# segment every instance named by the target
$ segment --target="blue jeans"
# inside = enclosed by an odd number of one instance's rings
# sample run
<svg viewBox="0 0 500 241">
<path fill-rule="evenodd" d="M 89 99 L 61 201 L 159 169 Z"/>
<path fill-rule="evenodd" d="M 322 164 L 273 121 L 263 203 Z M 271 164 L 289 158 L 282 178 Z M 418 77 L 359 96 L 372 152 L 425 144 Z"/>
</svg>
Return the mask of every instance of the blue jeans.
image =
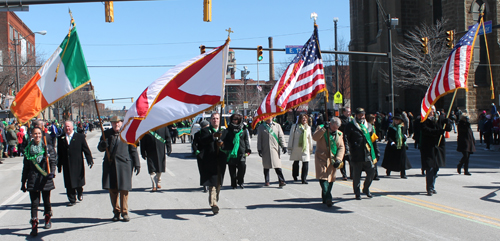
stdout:
<svg viewBox="0 0 500 241">
<path fill-rule="evenodd" d="M 435 184 L 435 181 L 438 175 L 437 174 L 439 170 L 439 168 L 430 167 L 432 168 L 427 168 L 426 173 L 426 187 L 427 191 L 432 191 L 436 188 L 434 188 Z"/>
</svg>

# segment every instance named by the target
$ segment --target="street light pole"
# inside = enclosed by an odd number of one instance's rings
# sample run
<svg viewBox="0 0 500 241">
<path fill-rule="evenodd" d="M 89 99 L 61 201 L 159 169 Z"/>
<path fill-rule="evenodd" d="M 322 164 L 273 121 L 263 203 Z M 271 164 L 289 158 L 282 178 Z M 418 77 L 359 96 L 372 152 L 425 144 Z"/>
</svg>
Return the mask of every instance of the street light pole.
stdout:
<svg viewBox="0 0 500 241">
<path fill-rule="evenodd" d="M 18 93 L 20 88 L 19 79 L 19 63 L 17 49 L 20 44 L 20 41 L 32 35 L 37 34 L 45 35 L 48 32 L 44 30 L 42 31 L 34 32 L 20 39 L 13 39 L 13 43 L 15 50 L 15 57 L 16 65 L 15 63 L 16 69 L 16 94 Z"/>
<path fill-rule="evenodd" d="M 338 55 L 339 54 L 335 53 L 335 60 L 336 82 L 336 92 L 340 91 L 339 90 L 339 80 L 338 59 Z M 336 17 L 333 19 L 334 23 L 335 41 L 335 51 L 338 51 L 338 47 L 337 28 L 337 24 L 339 20 L 340 19 Z"/>
<path fill-rule="evenodd" d="M 387 53 L 389 65 L 389 76 L 391 88 L 391 110 L 393 115 L 395 114 L 394 97 L 394 85 L 393 68 L 392 47 L 392 26 L 394 26 L 398 25 L 398 19 L 396 18 L 395 17 L 394 22 L 391 18 L 389 13 L 387 16 L 387 24 L 386 22 L 388 29 L 388 53 Z"/>
</svg>

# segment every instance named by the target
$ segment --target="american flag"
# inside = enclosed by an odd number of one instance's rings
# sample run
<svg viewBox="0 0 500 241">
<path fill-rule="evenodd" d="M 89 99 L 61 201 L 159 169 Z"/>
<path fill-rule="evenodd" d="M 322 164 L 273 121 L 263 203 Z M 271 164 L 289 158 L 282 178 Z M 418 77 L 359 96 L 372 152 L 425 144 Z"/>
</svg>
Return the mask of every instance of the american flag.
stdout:
<svg viewBox="0 0 500 241">
<path fill-rule="evenodd" d="M 256 86 L 259 91 L 262 91 L 262 88 L 258 83 L 257 86 Z"/>
<path fill-rule="evenodd" d="M 326 87 L 324 76 L 323 64 L 319 48 L 318 33 L 317 27 L 315 24 L 314 33 L 295 57 L 284 72 L 282 76 L 265 98 L 255 115 L 252 124 L 254 128 L 257 123 L 270 117 L 285 113 L 287 111 L 311 100 L 319 93 L 324 91 L 328 94 Z"/>
<path fill-rule="evenodd" d="M 481 18 L 480 22 L 476 23 L 460 40 L 458 44 L 453 49 L 443 65 L 435 76 L 422 101 L 421 110 L 421 121 L 424 122 L 428 116 L 431 106 L 435 104 L 439 98 L 460 88 L 467 89 L 467 80 L 471 59 L 473 56 L 473 50 L 475 41 L 479 27 L 483 20 Z"/>
</svg>

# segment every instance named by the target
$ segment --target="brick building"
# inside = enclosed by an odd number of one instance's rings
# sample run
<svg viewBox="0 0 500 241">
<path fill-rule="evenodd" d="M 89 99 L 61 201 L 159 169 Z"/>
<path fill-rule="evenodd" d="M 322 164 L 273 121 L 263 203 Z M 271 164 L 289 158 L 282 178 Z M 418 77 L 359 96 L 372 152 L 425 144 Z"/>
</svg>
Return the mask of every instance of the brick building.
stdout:
<svg viewBox="0 0 500 241">
<path fill-rule="evenodd" d="M 404 41 L 404 34 L 422 23 L 431 24 L 442 18 L 449 20 L 444 30 L 454 30 L 458 32 L 467 31 L 468 26 L 474 25 L 478 18 L 480 5 L 484 3 L 486 7 L 484 21 L 492 21 L 492 25 L 499 24 L 498 17 L 500 6 L 496 0 L 380 0 L 383 10 L 392 17 L 399 18 L 399 24 L 392 33 L 394 56 L 398 54 L 394 45 Z M 388 62 L 386 57 L 357 56 L 350 56 L 350 66 L 352 107 L 365 107 L 369 112 L 382 111 L 390 111 L 391 103 L 385 99 L 390 93 L 390 85 L 383 78 L 379 70 L 388 68 Z M 388 46 L 388 30 L 384 21 L 384 16 L 376 1 L 368 0 L 350 0 L 351 24 L 351 42 L 349 46 L 350 51 L 387 52 Z M 459 89 L 454 106 L 458 106 L 469 113 L 474 121 L 479 110 L 488 109 L 492 102 L 498 105 L 499 91 L 495 90 L 495 100 L 491 99 L 489 70 L 487 65 L 486 44 L 482 35 L 476 41 L 474 55 L 468 79 L 468 92 Z M 395 107 L 418 113 L 420 112 L 420 103 L 426 91 L 411 89 L 395 88 Z M 500 86 L 500 68 L 495 65 L 500 63 L 500 49 L 497 43 L 499 31 L 494 28 L 492 33 L 487 34 L 488 44 L 492 67 L 494 86 Z M 438 109 L 450 107 L 451 94 L 436 103 Z M 454 38 L 458 41 L 462 36 L 457 34 Z"/>
</svg>

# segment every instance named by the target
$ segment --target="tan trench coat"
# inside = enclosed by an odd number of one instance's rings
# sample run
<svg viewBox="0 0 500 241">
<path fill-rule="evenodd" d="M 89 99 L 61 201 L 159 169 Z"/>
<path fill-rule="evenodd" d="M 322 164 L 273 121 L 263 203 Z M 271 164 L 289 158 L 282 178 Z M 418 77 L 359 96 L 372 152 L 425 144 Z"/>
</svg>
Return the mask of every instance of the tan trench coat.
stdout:
<svg viewBox="0 0 500 241">
<path fill-rule="evenodd" d="M 267 123 L 262 123 L 258 128 L 258 132 L 257 147 L 258 151 L 262 151 L 262 161 L 264 169 L 281 168 L 280 151 L 279 145 L 274 136 L 268 132 L 266 127 Z M 276 123 L 272 122 L 270 127 L 275 134 L 278 138 L 282 146 L 282 148 L 286 148 L 285 143 L 284 134 L 280 125 Z"/>
<path fill-rule="evenodd" d="M 288 145 L 288 151 L 290 154 L 290 160 L 293 161 L 298 161 L 309 162 L 310 160 L 310 155 L 313 151 L 313 146 L 311 130 L 310 126 L 307 126 L 306 130 L 307 132 L 306 152 L 304 154 L 302 151 L 302 147 L 299 147 L 299 141 L 303 132 L 297 124 L 293 124 L 291 128 L 291 132 L 289 136 Z"/>
<path fill-rule="evenodd" d="M 324 137 L 325 129 L 323 128 L 318 128 L 311 138 L 317 142 L 316 145 L 315 161 L 316 175 L 317 179 L 322 180 L 326 180 L 329 182 L 334 182 L 335 180 L 336 170 L 333 166 L 328 156 L 328 152 L 330 148 L 327 147 L 327 143 Z M 337 130 L 334 138 L 337 145 L 337 153 L 333 159 L 342 161 L 345 152 L 345 148 L 343 139 L 343 135 L 341 131 Z"/>
</svg>

